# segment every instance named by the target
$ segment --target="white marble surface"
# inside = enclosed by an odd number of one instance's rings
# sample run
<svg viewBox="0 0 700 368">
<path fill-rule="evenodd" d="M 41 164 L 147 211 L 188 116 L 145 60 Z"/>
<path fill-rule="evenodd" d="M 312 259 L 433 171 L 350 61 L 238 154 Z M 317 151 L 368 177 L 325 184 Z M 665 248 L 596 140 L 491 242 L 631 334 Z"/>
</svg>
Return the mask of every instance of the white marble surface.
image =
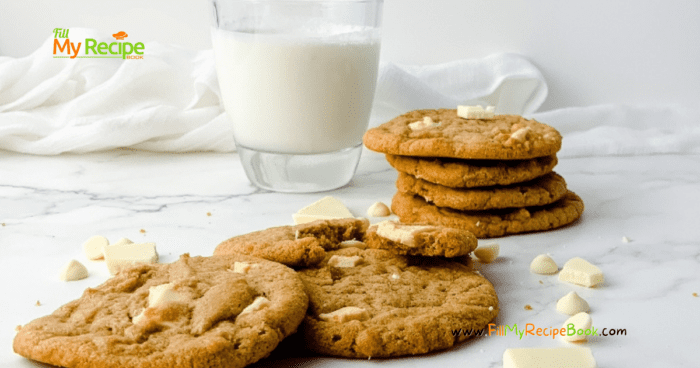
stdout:
<svg viewBox="0 0 700 368">
<path fill-rule="evenodd" d="M 109 277 L 103 262 L 89 261 L 82 255 L 81 243 L 92 235 L 101 234 L 113 241 L 121 237 L 156 242 L 163 263 L 174 261 L 179 254 L 210 255 L 219 242 L 231 236 L 276 225 L 291 224 L 291 213 L 327 194 L 340 198 L 358 217 L 376 200 L 391 202 L 396 174 L 378 153 L 365 152 L 354 180 L 348 186 L 328 193 L 296 195 L 272 193 L 255 189 L 246 180 L 236 154 L 159 154 L 120 150 L 103 153 L 46 157 L 0 152 L 0 293 L 2 297 L 0 319 L 0 367 L 32 367 L 37 366 L 12 352 L 14 327 L 51 312 L 81 294 L 86 287 L 99 285 Z M 627 336 L 597 337 L 587 342 L 600 367 L 697 367 L 698 361 L 700 303 L 700 271 L 700 155 L 663 155 L 657 156 L 597 157 L 562 159 L 556 169 L 585 201 L 586 209 L 581 219 L 571 226 L 556 231 L 500 238 L 501 256 L 495 263 L 482 266 L 482 272 L 493 282 L 502 304 L 496 324 L 505 325 L 533 323 L 538 327 L 559 327 L 568 317 L 555 311 L 555 301 L 573 289 L 589 302 L 595 328 L 626 328 Z M 503 350 L 510 347 L 553 347 L 570 345 L 547 337 L 522 337 L 512 335 L 475 338 L 448 351 L 411 358 L 366 361 L 312 357 L 283 358 L 278 353 L 258 366 L 342 367 L 381 366 L 501 367 Z M 605 285 L 592 289 L 560 283 L 556 276 L 531 275 L 527 266 L 540 253 L 549 253 L 561 265 L 571 257 L 580 256 L 599 266 L 606 275 Z M 57 271 L 73 257 L 84 263 L 91 274 L 87 279 L 68 283 L 59 281 Z M 623 235 L 631 239 L 629 243 L 622 242 Z M 534 309 L 524 310 L 526 303 Z"/>
</svg>

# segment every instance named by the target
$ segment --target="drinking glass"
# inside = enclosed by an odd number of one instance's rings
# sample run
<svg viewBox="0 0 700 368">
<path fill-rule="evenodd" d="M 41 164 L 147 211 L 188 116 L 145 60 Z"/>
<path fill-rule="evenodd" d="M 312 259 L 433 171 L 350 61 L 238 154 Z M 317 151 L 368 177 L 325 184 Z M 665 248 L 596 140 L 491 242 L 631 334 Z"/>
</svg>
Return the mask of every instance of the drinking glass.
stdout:
<svg viewBox="0 0 700 368">
<path fill-rule="evenodd" d="M 213 17 L 212 40 L 223 105 L 232 122 L 234 139 L 239 156 L 247 176 L 254 185 L 266 189 L 283 192 L 313 192 L 334 189 L 347 184 L 354 174 L 362 152 L 362 137 L 367 128 L 376 84 L 380 45 L 381 19 L 383 0 L 212 0 Z"/>
</svg>

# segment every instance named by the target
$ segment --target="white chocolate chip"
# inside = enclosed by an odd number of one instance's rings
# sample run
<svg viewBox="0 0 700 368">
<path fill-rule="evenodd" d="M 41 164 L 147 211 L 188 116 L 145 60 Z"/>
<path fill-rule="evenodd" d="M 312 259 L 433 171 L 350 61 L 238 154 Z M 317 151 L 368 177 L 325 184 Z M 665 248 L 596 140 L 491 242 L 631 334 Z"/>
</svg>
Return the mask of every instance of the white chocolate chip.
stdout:
<svg viewBox="0 0 700 368">
<path fill-rule="evenodd" d="M 362 249 L 366 249 L 368 247 L 367 246 L 364 242 L 353 239 L 354 240 L 347 240 L 340 243 L 339 246 L 341 248 L 348 248 L 353 247 Z"/>
<path fill-rule="evenodd" d="M 494 261 L 498 257 L 500 250 L 499 244 L 495 243 L 491 243 L 489 244 L 481 245 L 472 253 L 478 258 L 481 263 L 490 263 Z"/>
<path fill-rule="evenodd" d="M 494 307 L 493 306 L 489 306 L 488 310 L 491 311 L 495 310 L 494 309 Z"/>
<path fill-rule="evenodd" d="M 291 215 L 295 224 L 301 224 L 319 220 L 323 220 L 341 218 L 353 218 L 354 216 L 340 200 L 330 196 L 327 196 L 301 209 L 295 214 Z"/>
<path fill-rule="evenodd" d="M 428 230 L 434 229 L 434 226 L 410 225 L 397 224 L 396 222 L 387 220 L 381 222 L 376 225 L 377 227 L 376 233 L 377 235 L 388 239 L 392 241 L 401 243 L 407 246 L 411 247 L 415 245 L 415 241 L 414 237 L 419 233 Z"/>
<path fill-rule="evenodd" d="M 244 314 L 249 313 L 263 309 L 269 307 L 270 303 L 269 299 L 266 298 L 262 296 L 259 296 L 249 305 L 242 310 L 239 315 L 243 315 Z"/>
<path fill-rule="evenodd" d="M 541 254 L 534 258 L 530 265 L 530 271 L 534 273 L 541 274 L 553 274 L 558 271 L 558 267 L 552 258 L 545 254 Z"/>
<path fill-rule="evenodd" d="M 146 318 L 144 314 L 145 310 L 146 309 L 142 309 L 140 313 L 134 317 L 132 319 L 132 323 L 135 324 L 143 324 L 145 321 L 146 323 Z"/>
<path fill-rule="evenodd" d="M 575 257 L 565 263 L 559 275 L 559 280 L 587 287 L 591 287 L 604 282 L 604 275 L 600 269 L 581 258 Z"/>
<path fill-rule="evenodd" d="M 391 211 L 387 205 L 381 202 L 376 202 L 368 208 L 367 213 L 368 216 L 373 217 L 384 217 L 389 216 L 391 215 Z"/>
<path fill-rule="evenodd" d="M 257 264 L 253 264 L 246 262 L 234 262 L 233 272 L 238 273 L 247 274 L 252 268 L 257 267 Z"/>
<path fill-rule="evenodd" d="M 422 130 L 434 127 L 440 125 L 440 123 L 435 123 L 430 117 L 426 116 L 427 117 L 424 117 L 422 121 L 418 121 L 408 124 L 409 128 L 414 131 Z"/>
<path fill-rule="evenodd" d="M 563 340 L 571 342 L 574 341 L 579 341 L 586 340 L 586 335 L 585 331 L 588 330 L 590 335 L 590 329 L 592 325 L 592 319 L 588 313 L 584 312 L 581 312 L 567 319 L 564 323 L 562 327 L 566 329 L 567 333 L 561 336 Z M 576 332 L 574 333 L 570 330 L 572 326 Z"/>
<path fill-rule="evenodd" d="M 594 368 L 598 366 L 591 352 L 590 348 L 577 348 L 523 348 L 507 349 L 503 355 L 503 368 L 520 368 L 563 367 Z"/>
<path fill-rule="evenodd" d="M 622 238 L 622 242 L 625 243 L 630 243 L 631 241 L 628 237 L 624 236 Z"/>
<path fill-rule="evenodd" d="M 494 119 L 495 106 L 487 106 L 485 110 L 481 105 L 473 106 L 467 106 L 459 105 L 457 108 L 457 116 L 467 119 Z"/>
<path fill-rule="evenodd" d="M 588 312 L 590 309 L 589 304 L 575 292 L 571 291 L 567 295 L 563 297 L 557 302 L 556 307 L 557 311 L 564 314 L 573 315 L 577 314 L 581 312 Z"/>
<path fill-rule="evenodd" d="M 319 319 L 323 321 L 334 322 L 338 322 L 342 323 L 354 320 L 364 321 L 370 318 L 368 312 L 364 309 L 356 307 L 344 307 L 333 312 L 319 315 Z"/>
<path fill-rule="evenodd" d="M 158 255 L 155 247 L 155 243 L 149 243 L 135 244 L 130 244 L 116 245 L 111 245 L 104 248 L 104 253 L 105 259 L 109 272 L 113 275 L 117 273 L 120 269 L 141 263 L 158 263 Z"/>
<path fill-rule="evenodd" d="M 88 272 L 84 265 L 79 262 L 75 260 L 72 260 L 60 269 L 59 278 L 63 281 L 73 281 L 83 279 L 88 277 Z"/>
<path fill-rule="evenodd" d="M 329 259 L 328 264 L 329 266 L 339 268 L 348 268 L 355 267 L 362 264 L 363 260 L 361 256 L 344 256 L 334 255 Z"/>
<path fill-rule="evenodd" d="M 510 138 L 518 142 L 522 142 L 526 139 L 528 135 L 532 130 L 530 127 L 526 127 L 519 129 L 511 134 Z"/>
<path fill-rule="evenodd" d="M 183 295 L 174 290 L 174 285 L 171 283 L 163 284 L 149 288 L 149 292 L 148 301 L 149 308 L 154 307 L 159 307 L 164 305 L 168 303 L 177 302 L 186 302 L 187 300 Z"/>
<path fill-rule="evenodd" d="M 86 257 L 91 260 L 96 260 L 103 259 L 103 247 L 108 246 L 109 242 L 107 238 L 102 236 L 96 235 L 91 237 L 83 243 L 83 250 Z"/>
</svg>

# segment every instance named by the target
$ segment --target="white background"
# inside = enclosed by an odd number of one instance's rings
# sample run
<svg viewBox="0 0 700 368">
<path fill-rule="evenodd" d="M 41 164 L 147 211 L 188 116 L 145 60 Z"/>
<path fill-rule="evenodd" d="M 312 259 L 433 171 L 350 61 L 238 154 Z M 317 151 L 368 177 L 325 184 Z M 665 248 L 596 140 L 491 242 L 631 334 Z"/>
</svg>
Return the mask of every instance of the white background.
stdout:
<svg viewBox="0 0 700 368">
<path fill-rule="evenodd" d="M 481 0 L 385 0 L 382 60 L 403 64 L 435 64 L 459 59 L 480 58 L 496 52 L 515 52 L 525 55 L 542 71 L 549 85 L 549 96 L 539 111 L 564 107 L 614 103 L 637 105 L 679 105 L 695 108 L 700 98 L 700 49 L 697 39 L 700 34 L 700 1 L 678 0 L 663 2 L 655 0 L 623 1 L 619 0 L 521 1 Z M 177 44 L 196 49 L 210 49 L 208 0 L 0 0 L 0 56 L 25 57 L 51 35 L 54 28 L 91 27 L 110 34 L 124 30 L 135 40 Z"/>
</svg>

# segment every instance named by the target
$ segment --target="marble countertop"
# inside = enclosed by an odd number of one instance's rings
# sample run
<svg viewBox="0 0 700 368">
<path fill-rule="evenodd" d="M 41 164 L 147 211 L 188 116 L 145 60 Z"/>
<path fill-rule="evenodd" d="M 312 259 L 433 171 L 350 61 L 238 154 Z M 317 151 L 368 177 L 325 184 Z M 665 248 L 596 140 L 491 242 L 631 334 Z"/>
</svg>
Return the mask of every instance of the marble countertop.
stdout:
<svg viewBox="0 0 700 368">
<path fill-rule="evenodd" d="M 356 216 L 364 216 L 367 208 L 378 199 L 389 204 L 394 191 L 395 173 L 380 154 L 365 152 L 352 183 L 333 192 L 297 195 L 273 193 L 254 188 L 248 183 L 236 154 L 162 154 L 123 150 L 114 151 L 82 155 L 32 156 L 0 151 L 0 294 L 2 298 L 0 321 L 0 367 L 36 367 L 33 363 L 11 352 L 15 326 L 50 313 L 65 303 L 80 296 L 85 288 L 103 283 L 109 276 L 104 263 L 85 259 L 80 245 L 92 235 L 101 234 L 113 241 L 121 237 L 156 243 L 162 262 L 173 262 L 184 251 L 193 255 L 211 255 L 217 243 L 232 236 L 273 226 L 291 224 L 291 214 L 327 194 L 342 200 Z M 700 312 L 700 274 L 700 155 L 658 155 L 644 156 L 562 158 L 555 170 L 565 178 L 569 187 L 583 198 L 586 208 L 581 219 L 572 225 L 555 231 L 500 238 L 501 256 L 496 262 L 480 267 L 483 274 L 495 285 L 502 308 L 495 324 L 559 328 L 568 317 L 555 311 L 556 300 L 573 290 L 589 302 L 594 327 L 624 329 L 627 335 L 592 338 L 582 346 L 590 347 L 600 367 L 689 367 L 698 365 Z M 503 350 L 514 347 L 554 347 L 571 345 L 556 338 L 509 335 L 474 338 L 448 351 L 417 357 L 370 361 L 297 356 L 290 358 L 278 353 L 261 362 L 257 366 L 343 367 L 382 366 L 501 367 Z M 540 253 L 549 253 L 559 265 L 577 255 L 600 267 L 606 275 L 605 285 L 591 289 L 558 282 L 557 277 L 529 273 L 529 262 Z M 83 280 L 65 283 L 58 279 L 58 270 L 72 258 L 87 266 L 91 276 Z"/>
</svg>

